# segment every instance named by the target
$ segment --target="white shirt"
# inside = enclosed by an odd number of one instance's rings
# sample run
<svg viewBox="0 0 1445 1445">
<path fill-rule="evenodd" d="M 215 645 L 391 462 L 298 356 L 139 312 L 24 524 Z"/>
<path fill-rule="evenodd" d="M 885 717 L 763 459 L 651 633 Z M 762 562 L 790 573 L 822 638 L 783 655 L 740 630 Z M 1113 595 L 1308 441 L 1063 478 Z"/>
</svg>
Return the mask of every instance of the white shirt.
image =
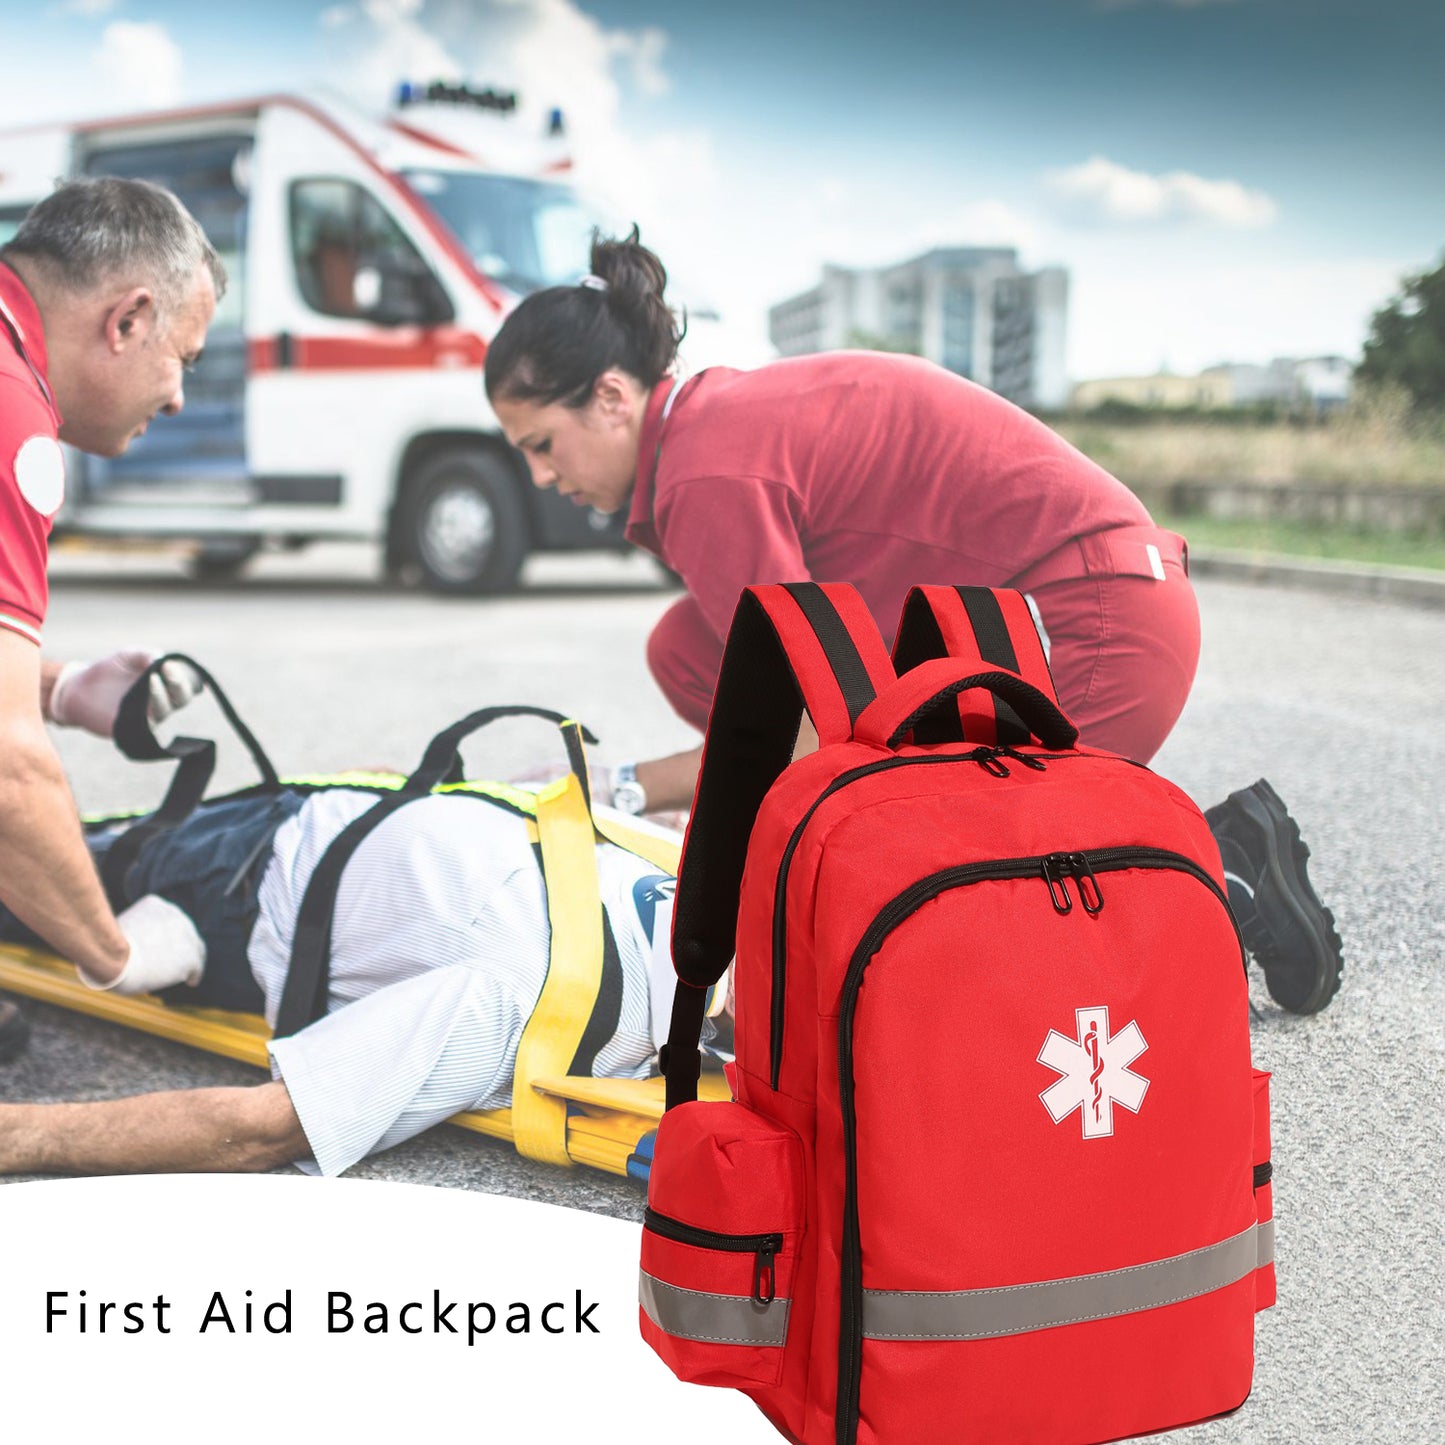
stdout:
<svg viewBox="0 0 1445 1445">
<path fill-rule="evenodd" d="M 508 1106 L 519 1036 L 541 993 L 551 943 L 542 873 L 523 819 L 476 797 L 453 793 L 421 799 L 398 810 L 365 839 L 345 868 L 336 900 L 327 1016 L 291 1037 L 270 1043 L 273 1074 L 284 1080 L 321 1174 L 332 1175 L 465 1109 Z M 597 856 L 602 899 L 617 943 L 623 976 L 621 1016 L 616 1031 L 596 1057 L 596 1076 L 644 1077 L 655 1051 L 649 961 L 670 930 L 672 878 L 618 847 L 599 842 Z M 314 794 L 276 833 L 247 955 L 273 1025 L 281 1002 L 300 903 L 318 861 L 343 828 L 377 801 L 373 794 L 335 788 Z"/>
</svg>

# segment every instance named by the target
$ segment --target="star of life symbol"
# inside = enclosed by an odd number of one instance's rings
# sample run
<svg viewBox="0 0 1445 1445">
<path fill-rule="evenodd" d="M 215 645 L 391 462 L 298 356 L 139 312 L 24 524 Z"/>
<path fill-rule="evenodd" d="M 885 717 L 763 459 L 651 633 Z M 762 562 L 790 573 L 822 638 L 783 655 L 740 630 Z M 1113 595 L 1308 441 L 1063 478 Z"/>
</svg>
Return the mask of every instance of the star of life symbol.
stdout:
<svg viewBox="0 0 1445 1445">
<path fill-rule="evenodd" d="M 1037 1061 L 1063 1076 L 1039 1095 L 1055 1124 L 1063 1122 L 1076 1107 L 1081 1113 L 1084 1139 L 1107 1137 L 1114 1133 L 1113 1105 L 1117 1103 L 1137 1114 L 1150 1082 L 1127 1067 L 1148 1047 L 1135 1021 L 1110 1038 L 1107 1007 L 1076 1009 L 1078 1036 L 1076 1040 L 1050 1029 Z"/>
</svg>

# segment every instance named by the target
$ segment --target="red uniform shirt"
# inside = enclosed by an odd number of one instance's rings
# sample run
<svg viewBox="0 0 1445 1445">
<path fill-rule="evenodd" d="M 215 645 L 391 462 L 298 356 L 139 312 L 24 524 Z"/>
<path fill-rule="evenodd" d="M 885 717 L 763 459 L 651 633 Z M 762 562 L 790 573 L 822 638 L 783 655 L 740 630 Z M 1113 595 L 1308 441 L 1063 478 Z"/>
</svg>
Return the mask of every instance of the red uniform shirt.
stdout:
<svg viewBox="0 0 1445 1445">
<path fill-rule="evenodd" d="M 804 580 L 849 582 L 856 586 L 885 634 L 891 635 L 908 588 L 920 584 L 1003 586 L 1070 541 L 1104 529 L 1150 523 L 1146 509 L 1124 486 L 1036 419 L 988 390 L 919 359 L 873 353 L 833 353 L 782 361 L 751 372 L 712 368 L 683 384 L 664 423 L 662 411 L 674 383 L 666 378 L 652 393 L 645 418 L 627 535 L 679 573 L 716 636 L 725 637 L 740 591 L 746 585 Z"/>
<path fill-rule="evenodd" d="M 48 601 L 46 568 L 51 521 L 64 496 L 64 464 L 57 438 L 61 422 L 46 379 L 47 355 L 40 317 L 32 297 L 14 271 L 0 262 L 0 625 L 39 644 Z"/>
</svg>

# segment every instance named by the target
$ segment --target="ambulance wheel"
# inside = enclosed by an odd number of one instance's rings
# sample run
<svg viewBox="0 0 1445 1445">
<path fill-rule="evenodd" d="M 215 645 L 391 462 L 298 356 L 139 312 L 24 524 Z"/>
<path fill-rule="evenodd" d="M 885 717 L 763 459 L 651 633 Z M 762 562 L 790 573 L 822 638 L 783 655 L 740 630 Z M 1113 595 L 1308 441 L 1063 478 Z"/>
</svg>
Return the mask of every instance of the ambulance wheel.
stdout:
<svg viewBox="0 0 1445 1445">
<path fill-rule="evenodd" d="M 218 583 L 235 580 L 261 549 L 260 543 L 247 537 L 233 541 L 229 540 L 203 544 L 190 560 L 188 566 L 190 574 L 197 581 Z"/>
<path fill-rule="evenodd" d="M 513 588 L 530 548 L 530 531 L 517 477 L 501 458 L 478 449 L 440 452 L 422 465 L 412 477 L 400 514 L 399 540 L 427 587 L 440 592 L 478 594 L 505 592 Z"/>
</svg>

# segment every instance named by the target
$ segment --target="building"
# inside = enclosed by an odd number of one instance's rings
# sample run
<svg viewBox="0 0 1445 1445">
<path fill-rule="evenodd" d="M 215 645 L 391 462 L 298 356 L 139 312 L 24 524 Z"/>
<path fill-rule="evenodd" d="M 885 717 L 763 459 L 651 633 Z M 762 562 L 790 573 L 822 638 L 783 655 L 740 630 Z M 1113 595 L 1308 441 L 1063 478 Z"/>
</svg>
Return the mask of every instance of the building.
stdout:
<svg viewBox="0 0 1445 1445">
<path fill-rule="evenodd" d="M 1197 375 L 1178 375 L 1163 371 L 1145 376 L 1100 378 L 1079 383 L 1073 389 L 1071 403 L 1073 410 L 1090 411 L 1107 402 L 1115 402 L 1145 408 L 1178 409 L 1190 408 L 1207 409 L 1232 405 L 1230 381 L 1225 368 L 1217 368 Z"/>
<path fill-rule="evenodd" d="M 1064 360 L 1068 277 L 1062 267 L 1023 272 L 1013 248 L 943 247 L 892 266 L 873 269 L 826 266 L 818 285 L 769 309 L 769 338 L 784 357 L 856 346 L 918 354 L 994 390 L 1020 404 L 1039 409 L 1061 408 L 1069 398 Z"/>
<path fill-rule="evenodd" d="M 1101 378 L 1080 383 L 1073 388 L 1071 407 L 1086 412 L 1112 400 L 1140 407 L 1205 409 L 1275 405 L 1326 410 L 1342 405 L 1348 400 L 1354 367 L 1346 358 L 1333 356 L 1303 359 L 1278 358 L 1267 364 L 1225 363 L 1205 369 L 1197 375 L 1176 375 L 1164 371 L 1146 376 Z"/>
</svg>

